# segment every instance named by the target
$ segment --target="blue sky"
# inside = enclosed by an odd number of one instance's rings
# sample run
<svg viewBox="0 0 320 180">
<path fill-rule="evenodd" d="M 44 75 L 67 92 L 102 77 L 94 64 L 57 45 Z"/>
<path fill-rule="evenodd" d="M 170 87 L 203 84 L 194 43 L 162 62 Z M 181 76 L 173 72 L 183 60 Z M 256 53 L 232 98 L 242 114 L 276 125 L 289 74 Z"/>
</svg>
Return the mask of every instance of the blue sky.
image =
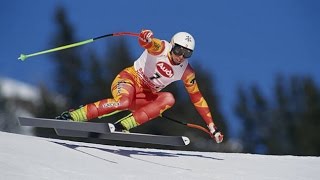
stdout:
<svg viewBox="0 0 320 180">
<path fill-rule="evenodd" d="M 22 62 L 17 59 L 21 53 L 28 54 L 47 49 L 52 48 L 49 44 L 51 36 L 55 33 L 55 28 L 53 14 L 56 7 L 60 4 L 66 8 L 70 21 L 75 28 L 75 34 L 79 41 L 114 32 L 123 31 L 138 32 L 142 29 L 151 29 L 157 38 L 169 40 L 174 33 L 181 31 L 187 31 L 194 35 L 196 42 L 195 52 L 191 61 L 200 61 L 202 68 L 212 72 L 212 77 L 216 84 L 218 93 L 226 115 L 231 121 L 231 128 L 236 129 L 237 123 L 233 121 L 232 108 L 236 99 L 235 90 L 238 85 L 248 86 L 256 83 L 266 94 L 271 93 L 275 75 L 281 73 L 287 76 L 294 75 L 309 76 L 314 78 L 319 85 L 320 81 L 320 2 L 316 0 L 267 0 L 263 1 L 249 0 L 215 0 L 196 3 L 192 1 L 171 0 L 155 1 L 108 1 L 102 0 L 92 1 L 32 0 L 28 1 L 22 0 L 3 1 L 0 8 L 1 38 L 0 45 L 1 49 L 0 58 L 1 63 L 0 76 L 10 77 L 33 84 L 48 83 L 52 82 L 52 63 L 48 55 L 34 57 Z M 136 57 L 143 51 L 132 37 L 127 37 L 131 48 L 132 55 Z M 88 45 L 88 48 L 100 50 L 106 45 L 107 38 Z"/>
</svg>

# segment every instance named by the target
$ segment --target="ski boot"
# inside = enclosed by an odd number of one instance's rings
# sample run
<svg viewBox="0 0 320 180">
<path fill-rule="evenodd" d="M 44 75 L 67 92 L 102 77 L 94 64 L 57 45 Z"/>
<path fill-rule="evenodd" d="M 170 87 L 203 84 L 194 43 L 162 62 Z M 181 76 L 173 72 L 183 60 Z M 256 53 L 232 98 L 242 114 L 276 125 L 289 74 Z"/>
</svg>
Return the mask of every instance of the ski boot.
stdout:
<svg viewBox="0 0 320 180">
<path fill-rule="evenodd" d="M 115 131 L 120 132 L 128 132 L 130 131 L 126 130 L 120 122 L 117 122 L 113 124 L 115 128 Z"/>
<path fill-rule="evenodd" d="M 54 118 L 60 120 L 64 120 L 73 121 L 72 117 L 70 113 L 70 111 L 66 111 L 64 112 L 60 115 Z"/>
<path fill-rule="evenodd" d="M 134 117 L 133 118 L 132 113 L 127 116 L 121 119 L 114 123 L 115 129 L 115 131 L 122 132 L 130 133 L 129 132 L 129 130 L 133 128 L 138 126 L 139 125 L 136 121 Z"/>
</svg>

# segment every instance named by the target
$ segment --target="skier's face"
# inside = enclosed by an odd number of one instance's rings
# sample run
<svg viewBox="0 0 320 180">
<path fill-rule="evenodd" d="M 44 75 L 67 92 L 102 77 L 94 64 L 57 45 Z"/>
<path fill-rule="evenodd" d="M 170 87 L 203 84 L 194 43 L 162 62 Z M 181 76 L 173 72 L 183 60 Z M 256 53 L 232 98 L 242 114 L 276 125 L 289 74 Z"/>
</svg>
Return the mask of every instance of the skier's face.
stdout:
<svg viewBox="0 0 320 180">
<path fill-rule="evenodd" d="M 174 54 L 178 56 L 184 55 L 182 56 L 185 58 L 190 58 L 192 55 L 193 51 L 189 49 L 184 47 L 177 44 L 175 44 L 172 48 L 173 55 Z"/>
<path fill-rule="evenodd" d="M 179 64 L 181 63 L 187 58 L 191 57 L 192 53 L 192 50 L 190 50 L 181 46 L 177 44 L 176 44 L 172 47 L 171 56 L 172 54 L 172 59 L 175 64 Z"/>
<path fill-rule="evenodd" d="M 184 59 L 183 55 L 179 55 L 181 56 L 175 55 L 173 52 L 172 55 L 172 60 L 174 63 L 175 64 L 180 64 L 185 61 L 185 57 Z"/>
</svg>

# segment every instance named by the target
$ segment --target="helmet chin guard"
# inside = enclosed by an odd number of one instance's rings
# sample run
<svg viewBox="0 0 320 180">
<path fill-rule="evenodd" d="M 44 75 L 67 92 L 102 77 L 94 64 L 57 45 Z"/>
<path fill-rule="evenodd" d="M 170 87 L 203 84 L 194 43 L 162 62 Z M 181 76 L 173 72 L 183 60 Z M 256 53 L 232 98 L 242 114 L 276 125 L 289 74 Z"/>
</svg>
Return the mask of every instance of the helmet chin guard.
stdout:
<svg viewBox="0 0 320 180">
<path fill-rule="evenodd" d="M 192 35 L 186 32 L 180 32 L 176 33 L 173 37 L 172 36 L 171 43 L 173 47 L 176 43 L 177 44 L 185 48 L 189 49 L 193 51 L 195 47 L 195 41 Z"/>
</svg>

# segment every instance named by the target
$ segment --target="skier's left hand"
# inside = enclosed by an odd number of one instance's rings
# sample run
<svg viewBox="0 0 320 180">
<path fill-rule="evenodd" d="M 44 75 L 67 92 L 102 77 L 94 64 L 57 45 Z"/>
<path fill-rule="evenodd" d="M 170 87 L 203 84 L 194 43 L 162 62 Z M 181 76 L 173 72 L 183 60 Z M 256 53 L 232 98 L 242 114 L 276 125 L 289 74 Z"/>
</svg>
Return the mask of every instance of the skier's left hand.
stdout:
<svg viewBox="0 0 320 180">
<path fill-rule="evenodd" d="M 211 134 L 212 134 L 216 142 L 217 143 L 221 143 L 223 140 L 223 134 L 215 127 L 213 123 L 210 123 L 208 126 L 209 129 Z"/>
</svg>

